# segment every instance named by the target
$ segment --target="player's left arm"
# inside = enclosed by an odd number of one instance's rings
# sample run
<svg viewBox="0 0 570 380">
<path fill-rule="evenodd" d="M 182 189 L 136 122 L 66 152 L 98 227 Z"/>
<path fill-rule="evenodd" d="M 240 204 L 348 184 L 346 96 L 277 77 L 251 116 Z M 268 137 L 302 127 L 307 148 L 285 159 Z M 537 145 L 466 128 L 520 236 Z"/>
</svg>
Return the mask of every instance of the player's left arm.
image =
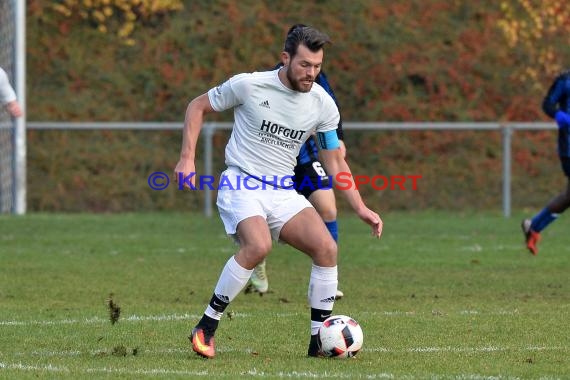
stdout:
<svg viewBox="0 0 570 380">
<path fill-rule="evenodd" d="M 346 148 L 345 144 L 343 140 L 339 140 L 339 148 L 341 152 L 343 159 L 346 159 Z"/>
<path fill-rule="evenodd" d="M 335 130 L 324 132 L 317 132 L 317 139 L 320 149 L 320 158 L 325 167 L 326 172 L 332 177 L 333 181 L 337 188 L 342 189 L 342 192 L 352 208 L 361 219 L 372 227 L 372 234 L 379 238 L 382 233 L 383 223 L 379 215 L 366 206 L 354 182 L 351 171 L 343 156 L 338 138 Z M 342 182 L 338 181 L 342 176 Z"/>
</svg>

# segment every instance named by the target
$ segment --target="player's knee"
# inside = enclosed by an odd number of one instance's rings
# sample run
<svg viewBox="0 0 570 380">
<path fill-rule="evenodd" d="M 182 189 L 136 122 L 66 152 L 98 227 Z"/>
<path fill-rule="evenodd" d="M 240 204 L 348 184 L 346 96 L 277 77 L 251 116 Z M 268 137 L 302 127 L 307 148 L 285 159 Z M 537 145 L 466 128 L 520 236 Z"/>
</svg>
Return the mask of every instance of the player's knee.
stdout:
<svg viewBox="0 0 570 380">
<path fill-rule="evenodd" d="M 268 242 L 261 242 L 252 247 L 250 247 L 251 250 L 253 255 L 259 258 L 262 260 L 266 257 L 272 248 L 272 243 L 270 239 Z"/>
<path fill-rule="evenodd" d="M 337 244 L 333 239 L 329 239 L 327 244 L 326 245 L 326 251 L 328 256 L 333 257 L 336 259 L 338 247 L 337 248 Z"/>
<path fill-rule="evenodd" d="M 319 210 L 320 217 L 321 216 L 324 221 L 332 221 L 336 220 L 337 216 L 337 211 L 336 207 L 329 207 Z"/>
<path fill-rule="evenodd" d="M 336 265 L 337 257 L 337 244 L 332 238 L 324 240 L 320 250 L 319 251 L 319 256 L 322 261 L 327 263 L 327 266 Z"/>
<path fill-rule="evenodd" d="M 271 248 L 271 245 L 268 246 L 261 244 L 242 246 L 236 255 L 236 260 L 244 267 L 248 269 L 252 269 L 266 258 Z"/>
<path fill-rule="evenodd" d="M 243 253 L 252 259 L 258 261 L 256 260 L 262 261 L 268 254 L 272 248 L 272 244 L 271 240 L 265 241 L 259 241 L 245 245 L 242 245 L 241 250 Z"/>
</svg>

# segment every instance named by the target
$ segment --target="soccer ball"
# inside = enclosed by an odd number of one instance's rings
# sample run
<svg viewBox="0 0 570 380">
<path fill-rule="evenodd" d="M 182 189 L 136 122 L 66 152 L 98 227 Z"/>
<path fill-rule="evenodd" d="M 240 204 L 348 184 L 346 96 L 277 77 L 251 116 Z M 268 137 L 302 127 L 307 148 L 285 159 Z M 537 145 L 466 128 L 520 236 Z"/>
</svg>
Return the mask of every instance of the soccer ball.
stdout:
<svg viewBox="0 0 570 380">
<path fill-rule="evenodd" d="M 361 348 L 363 343 L 363 332 L 358 322 L 349 316 L 341 315 L 334 315 L 326 319 L 319 330 L 319 340 L 321 352 L 327 357 L 346 358 L 355 356 Z"/>
</svg>

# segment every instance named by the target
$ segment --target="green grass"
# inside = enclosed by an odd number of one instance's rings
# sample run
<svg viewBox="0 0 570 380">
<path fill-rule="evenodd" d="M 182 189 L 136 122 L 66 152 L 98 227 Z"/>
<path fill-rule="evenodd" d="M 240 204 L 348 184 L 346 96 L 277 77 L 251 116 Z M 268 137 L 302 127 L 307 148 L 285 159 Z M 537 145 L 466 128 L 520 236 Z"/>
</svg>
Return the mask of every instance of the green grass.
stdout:
<svg viewBox="0 0 570 380">
<path fill-rule="evenodd" d="M 192 353 L 186 336 L 205 309 L 222 266 L 235 249 L 217 217 L 206 219 L 197 214 L 52 215 L 33 214 L 22 217 L 0 216 L 0 378 L 185 378 L 230 379 L 248 377 L 262 378 L 413 379 L 553 379 L 570 377 L 570 291 L 570 243 L 564 217 L 544 232 L 540 255 L 534 258 L 524 250 L 518 222 L 522 214 L 506 219 L 495 213 L 463 214 L 426 212 L 385 214 L 384 236 L 378 241 L 369 236 L 369 229 L 355 218 L 340 218 L 341 237 L 339 266 L 340 286 L 346 297 L 336 303 L 334 313 L 351 315 L 363 325 L 365 339 L 363 351 L 353 360 L 310 359 L 305 356 L 309 330 L 309 312 L 306 299 L 310 259 L 286 246 L 276 245 L 268 262 L 271 293 L 263 297 L 241 294 L 229 307 L 216 336 L 218 353 L 214 360 L 203 360 Z M 118 323 L 111 324 L 106 302 L 110 294 L 122 310 Z"/>
</svg>

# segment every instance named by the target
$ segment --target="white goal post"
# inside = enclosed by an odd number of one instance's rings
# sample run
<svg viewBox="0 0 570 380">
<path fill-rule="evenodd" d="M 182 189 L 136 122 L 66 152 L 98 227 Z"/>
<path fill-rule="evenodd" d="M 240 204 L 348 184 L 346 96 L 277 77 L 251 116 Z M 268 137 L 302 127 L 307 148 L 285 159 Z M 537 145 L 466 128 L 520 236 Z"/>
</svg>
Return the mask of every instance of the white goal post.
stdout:
<svg viewBox="0 0 570 380">
<path fill-rule="evenodd" d="M 16 92 L 18 100 L 24 112 L 24 116 L 16 119 L 11 118 L 7 112 L 1 106 L 0 115 L 0 213 L 24 214 L 26 210 L 26 121 L 25 74 L 26 70 L 25 57 L 25 16 L 26 0 L 0 0 L 0 65 L 7 73 L 10 81 Z"/>
</svg>

